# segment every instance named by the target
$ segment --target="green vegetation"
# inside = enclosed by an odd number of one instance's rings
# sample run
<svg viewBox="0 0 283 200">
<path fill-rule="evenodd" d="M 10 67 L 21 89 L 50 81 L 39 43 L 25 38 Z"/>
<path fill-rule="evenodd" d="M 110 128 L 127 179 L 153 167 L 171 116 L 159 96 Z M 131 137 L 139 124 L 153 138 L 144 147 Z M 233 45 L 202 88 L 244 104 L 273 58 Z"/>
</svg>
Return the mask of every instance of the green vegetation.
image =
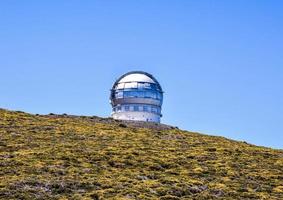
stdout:
<svg viewBox="0 0 283 200">
<path fill-rule="evenodd" d="M 237 142 L 220 137 L 210 136 L 179 130 L 175 128 L 150 124 L 143 127 L 134 124 L 95 117 L 81 117 L 51 114 L 45 116 L 0 110 L 0 199 L 103 199 L 158 199 L 163 200 L 198 199 L 283 199 L 283 151 L 251 145 L 244 142 Z"/>
</svg>

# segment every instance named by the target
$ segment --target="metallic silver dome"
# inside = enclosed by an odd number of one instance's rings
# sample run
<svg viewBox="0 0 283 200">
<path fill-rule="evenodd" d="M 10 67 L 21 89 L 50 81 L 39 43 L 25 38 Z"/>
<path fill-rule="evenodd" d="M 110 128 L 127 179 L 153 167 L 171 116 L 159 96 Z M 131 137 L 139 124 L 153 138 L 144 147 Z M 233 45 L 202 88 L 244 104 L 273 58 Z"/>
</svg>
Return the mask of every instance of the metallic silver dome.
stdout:
<svg viewBox="0 0 283 200">
<path fill-rule="evenodd" d="M 144 121 L 160 122 L 161 114 L 161 108 L 163 100 L 163 91 L 158 81 L 150 74 L 145 72 L 139 71 L 134 71 L 125 74 L 118 79 L 114 84 L 111 91 L 110 101 L 113 108 L 112 117 L 115 119 L 127 120 Z"/>
</svg>

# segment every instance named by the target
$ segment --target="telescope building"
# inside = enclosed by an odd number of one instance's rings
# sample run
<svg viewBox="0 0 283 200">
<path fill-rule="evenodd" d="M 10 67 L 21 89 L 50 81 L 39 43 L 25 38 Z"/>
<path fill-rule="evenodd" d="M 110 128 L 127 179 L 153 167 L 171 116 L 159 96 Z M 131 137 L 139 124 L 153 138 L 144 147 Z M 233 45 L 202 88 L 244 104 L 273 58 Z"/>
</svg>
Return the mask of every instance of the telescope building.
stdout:
<svg viewBox="0 0 283 200">
<path fill-rule="evenodd" d="M 134 71 L 125 74 L 118 79 L 114 84 L 111 90 L 110 100 L 112 107 L 112 112 L 111 116 L 115 119 L 124 120 L 140 121 L 155 122 L 160 123 L 160 119 L 162 116 L 161 111 L 163 99 L 163 91 L 158 81 L 150 74 L 145 72 L 139 71 Z"/>
</svg>

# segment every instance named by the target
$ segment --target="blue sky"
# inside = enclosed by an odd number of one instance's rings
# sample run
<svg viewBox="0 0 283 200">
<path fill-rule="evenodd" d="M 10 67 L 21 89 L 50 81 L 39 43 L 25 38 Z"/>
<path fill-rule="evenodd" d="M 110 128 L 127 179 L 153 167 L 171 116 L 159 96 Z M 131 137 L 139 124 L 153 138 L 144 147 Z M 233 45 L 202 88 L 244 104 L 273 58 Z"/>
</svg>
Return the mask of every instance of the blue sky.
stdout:
<svg viewBox="0 0 283 200">
<path fill-rule="evenodd" d="M 222 1 L 202 0 L 198 1 L 182 0 L 146 0 L 140 1 L 124 0 L 76 1 L 68 0 L 54 1 L 11 0 L 0 2 L 0 107 L 15 110 L 21 110 L 32 113 L 63 113 L 85 115 L 109 116 L 111 109 L 109 102 L 109 91 L 116 78 L 130 70 L 142 70 L 153 74 L 161 83 L 165 92 L 163 112 L 163 122 L 188 130 L 227 137 L 269 147 L 283 148 L 283 2 L 279 0 L 252 0 Z"/>
</svg>

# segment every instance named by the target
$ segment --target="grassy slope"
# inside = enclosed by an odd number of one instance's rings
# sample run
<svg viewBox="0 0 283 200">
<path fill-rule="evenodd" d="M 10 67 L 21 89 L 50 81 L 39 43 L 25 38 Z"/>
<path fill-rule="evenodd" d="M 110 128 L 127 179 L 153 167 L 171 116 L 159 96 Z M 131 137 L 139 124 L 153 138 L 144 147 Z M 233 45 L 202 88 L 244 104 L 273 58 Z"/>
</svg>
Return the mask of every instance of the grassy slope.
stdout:
<svg viewBox="0 0 283 200">
<path fill-rule="evenodd" d="M 0 199 L 163 199 L 259 199 L 283 199 L 283 151 L 254 146 L 241 142 L 232 141 L 221 137 L 215 137 L 174 129 L 163 130 L 128 127 L 122 126 L 119 122 L 103 123 L 88 117 L 48 116 L 37 116 L 19 112 L 0 110 Z"/>
</svg>

